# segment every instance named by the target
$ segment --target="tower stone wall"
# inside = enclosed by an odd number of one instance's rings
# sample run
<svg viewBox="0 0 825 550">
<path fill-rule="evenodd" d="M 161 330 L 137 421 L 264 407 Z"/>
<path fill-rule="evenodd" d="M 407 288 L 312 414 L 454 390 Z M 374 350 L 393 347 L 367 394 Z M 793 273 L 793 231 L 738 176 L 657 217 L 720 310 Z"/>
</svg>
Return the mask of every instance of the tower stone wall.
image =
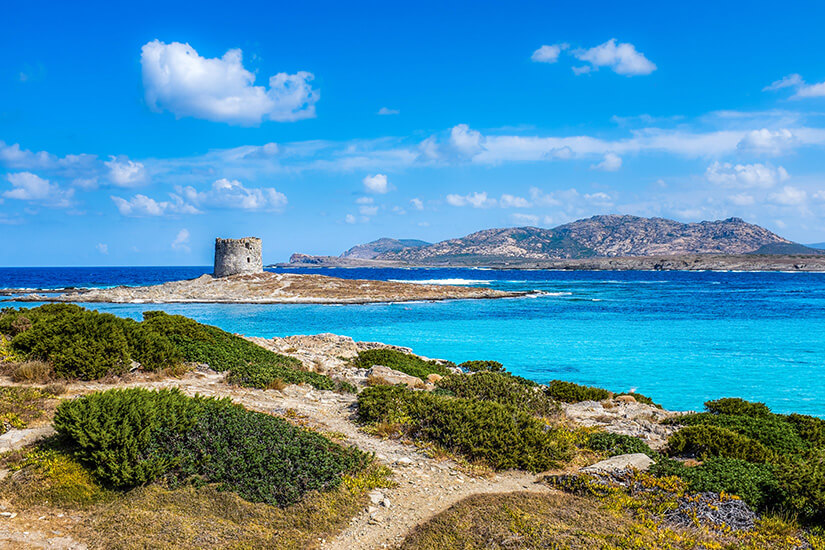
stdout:
<svg viewBox="0 0 825 550">
<path fill-rule="evenodd" d="M 216 238 L 215 244 L 214 267 L 214 277 L 220 277 L 241 274 L 259 273 L 263 272 L 262 251 L 262 240 L 253 236 L 240 239 L 226 239 Z"/>
</svg>

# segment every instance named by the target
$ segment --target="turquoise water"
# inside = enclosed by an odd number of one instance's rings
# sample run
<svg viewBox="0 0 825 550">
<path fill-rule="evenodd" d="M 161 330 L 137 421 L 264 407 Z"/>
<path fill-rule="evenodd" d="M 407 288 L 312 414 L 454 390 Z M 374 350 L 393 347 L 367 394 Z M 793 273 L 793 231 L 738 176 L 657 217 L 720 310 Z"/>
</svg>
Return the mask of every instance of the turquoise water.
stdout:
<svg viewBox="0 0 825 550">
<path fill-rule="evenodd" d="M 542 382 L 557 378 L 621 391 L 636 390 L 672 409 L 698 409 L 708 399 L 732 395 L 765 402 L 776 411 L 825 415 L 825 274 L 781 273 L 598 272 L 498 271 L 457 269 L 397 270 L 324 269 L 302 271 L 356 278 L 452 282 L 516 290 L 541 290 L 542 296 L 515 299 L 367 305 L 127 305 L 93 304 L 96 309 L 139 319 L 144 310 L 157 309 L 183 314 L 233 332 L 264 337 L 330 332 L 406 346 L 421 354 L 460 362 L 469 359 L 496 359 L 513 372 Z M 143 284 L 205 273 L 208 268 L 123 268 L 115 272 L 55 272 L 44 276 L 41 270 L 0 270 L 0 287 L 42 287 L 59 275 L 61 282 L 51 286 L 78 285 Z"/>
</svg>

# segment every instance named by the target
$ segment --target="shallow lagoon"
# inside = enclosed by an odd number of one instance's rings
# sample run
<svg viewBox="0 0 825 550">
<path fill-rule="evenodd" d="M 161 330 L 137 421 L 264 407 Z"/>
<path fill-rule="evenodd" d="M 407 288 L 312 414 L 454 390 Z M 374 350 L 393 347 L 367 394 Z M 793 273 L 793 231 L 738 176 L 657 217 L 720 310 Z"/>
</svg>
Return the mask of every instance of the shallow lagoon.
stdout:
<svg viewBox="0 0 825 550">
<path fill-rule="evenodd" d="M 162 309 L 246 335 L 267 336 L 329 332 L 412 347 L 417 353 L 459 361 L 482 358 L 499 360 L 515 373 L 541 381 L 557 378 L 624 391 L 634 389 L 673 409 L 698 409 L 706 399 L 733 395 L 765 402 L 776 411 L 825 415 L 825 274 L 795 273 L 614 272 L 503 271 L 463 269 L 304 269 L 289 270 L 347 277 L 475 284 L 510 290 L 542 290 L 542 296 L 515 299 L 367 305 L 246 305 L 197 304 L 142 305 L 89 304 L 97 309 L 139 319 L 144 310 Z M 0 268 L 0 287 L 106 286 L 120 284 L 148 284 L 197 276 L 211 270 L 205 267 L 169 268 Z"/>
</svg>

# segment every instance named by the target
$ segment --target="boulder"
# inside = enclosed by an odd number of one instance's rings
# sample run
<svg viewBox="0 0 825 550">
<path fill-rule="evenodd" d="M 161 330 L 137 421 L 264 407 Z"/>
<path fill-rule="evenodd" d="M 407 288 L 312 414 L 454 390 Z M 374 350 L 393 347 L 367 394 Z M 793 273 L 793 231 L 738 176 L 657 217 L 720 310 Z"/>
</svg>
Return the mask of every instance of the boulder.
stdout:
<svg viewBox="0 0 825 550">
<path fill-rule="evenodd" d="M 615 401 L 623 403 L 635 403 L 637 402 L 635 398 L 631 395 L 620 395 L 615 398 Z"/>
<path fill-rule="evenodd" d="M 424 383 L 421 379 L 390 368 L 385 366 L 377 365 L 373 365 L 369 370 L 367 374 L 368 378 L 373 377 L 383 380 L 392 385 L 405 384 L 412 388 L 423 387 Z"/>
<path fill-rule="evenodd" d="M 647 471 L 654 462 L 650 457 L 642 453 L 628 454 L 615 456 L 581 469 L 582 473 L 608 473 L 631 468 L 641 471 Z"/>
<path fill-rule="evenodd" d="M 20 430 L 12 429 L 0 436 L 0 453 L 16 450 L 20 449 L 41 439 L 55 434 L 54 429 L 50 426 L 44 426 L 44 427 L 25 429 Z"/>
<path fill-rule="evenodd" d="M 427 376 L 427 382 L 434 384 L 443 378 L 442 377 L 442 376 L 436 373 L 432 373 Z"/>
</svg>

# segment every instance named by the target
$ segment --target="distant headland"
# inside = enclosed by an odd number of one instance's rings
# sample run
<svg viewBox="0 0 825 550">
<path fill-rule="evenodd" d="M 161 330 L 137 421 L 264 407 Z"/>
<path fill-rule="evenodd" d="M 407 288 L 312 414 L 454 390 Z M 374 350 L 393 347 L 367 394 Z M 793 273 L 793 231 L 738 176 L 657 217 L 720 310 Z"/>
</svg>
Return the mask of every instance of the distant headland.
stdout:
<svg viewBox="0 0 825 550">
<path fill-rule="evenodd" d="M 793 242 L 766 229 L 738 218 L 694 223 L 683 223 L 663 218 L 648 218 L 625 215 L 602 215 L 576 221 L 553 228 L 523 227 L 482 230 L 463 237 L 432 243 L 416 240 L 381 239 L 353 247 L 339 256 L 315 256 L 297 253 L 292 255 L 288 264 L 278 266 L 353 267 L 389 267 L 428 266 L 453 267 L 487 267 L 508 269 L 627 270 L 680 270 L 825 271 L 825 251 Z"/>
</svg>

